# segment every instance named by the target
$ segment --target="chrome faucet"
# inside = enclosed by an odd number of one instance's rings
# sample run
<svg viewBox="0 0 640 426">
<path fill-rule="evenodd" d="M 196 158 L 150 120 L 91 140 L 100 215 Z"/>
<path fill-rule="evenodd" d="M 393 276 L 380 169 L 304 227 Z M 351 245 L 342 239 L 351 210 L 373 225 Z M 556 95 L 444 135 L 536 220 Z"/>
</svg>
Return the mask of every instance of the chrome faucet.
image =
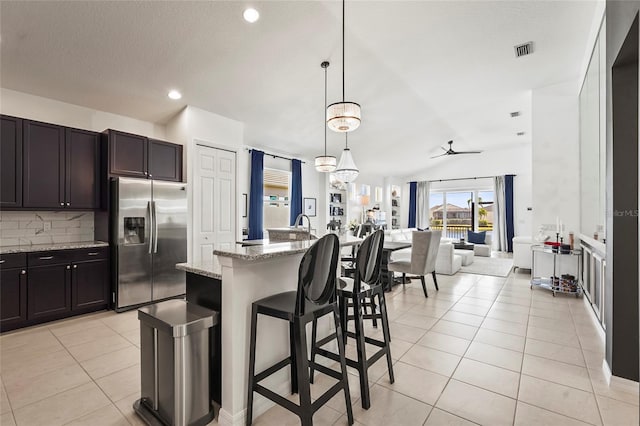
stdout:
<svg viewBox="0 0 640 426">
<path fill-rule="evenodd" d="M 305 214 L 299 214 L 296 219 L 294 223 L 296 228 L 303 225 L 303 218 L 307 217 L 308 225 L 308 237 L 310 241 L 311 239 L 311 224 L 309 216 Z"/>
</svg>

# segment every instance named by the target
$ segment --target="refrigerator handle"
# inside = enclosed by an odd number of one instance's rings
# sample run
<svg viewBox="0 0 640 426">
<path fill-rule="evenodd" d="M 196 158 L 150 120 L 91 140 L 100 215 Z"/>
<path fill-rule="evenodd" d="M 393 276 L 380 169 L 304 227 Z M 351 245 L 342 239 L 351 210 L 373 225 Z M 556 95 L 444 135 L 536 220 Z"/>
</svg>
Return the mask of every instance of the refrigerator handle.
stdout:
<svg viewBox="0 0 640 426">
<path fill-rule="evenodd" d="M 147 206 L 147 208 L 149 216 L 149 244 L 148 253 L 151 254 L 152 252 L 153 243 L 154 235 L 154 230 L 153 225 L 154 219 L 152 207 L 152 201 L 148 201 Z"/>
<path fill-rule="evenodd" d="M 155 201 L 152 201 L 153 211 L 154 234 L 154 253 L 157 253 L 158 243 L 158 229 L 157 210 L 157 206 Z"/>
</svg>

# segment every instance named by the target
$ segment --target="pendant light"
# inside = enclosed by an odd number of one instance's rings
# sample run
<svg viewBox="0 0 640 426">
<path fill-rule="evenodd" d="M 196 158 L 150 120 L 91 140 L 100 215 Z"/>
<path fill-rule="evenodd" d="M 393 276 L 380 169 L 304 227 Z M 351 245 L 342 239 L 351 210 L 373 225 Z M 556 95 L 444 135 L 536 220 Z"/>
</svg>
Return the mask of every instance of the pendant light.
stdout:
<svg viewBox="0 0 640 426">
<path fill-rule="evenodd" d="M 337 162 L 336 157 L 327 155 L 327 126 L 323 124 L 324 130 L 324 155 L 315 158 L 315 169 L 319 172 L 333 172 L 336 168 L 336 164 Z M 321 62 L 321 66 L 324 70 L 324 86 L 325 90 L 324 95 L 324 110 L 326 110 L 327 104 L 327 69 L 330 65 L 328 61 Z"/>
<path fill-rule="evenodd" d="M 345 148 L 341 156 L 340 161 L 336 170 L 334 174 L 336 178 L 343 182 L 348 183 L 352 182 L 356 180 L 359 174 L 359 170 L 355 164 L 348 145 L 347 133 L 345 133 Z"/>
<path fill-rule="evenodd" d="M 335 132 L 349 132 L 353 131 L 359 127 L 361 120 L 361 109 L 359 103 L 345 101 L 345 40 L 345 0 L 343 0 L 342 5 L 342 93 L 342 102 L 333 103 L 326 108 L 326 118 L 328 127 Z"/>
</svg>

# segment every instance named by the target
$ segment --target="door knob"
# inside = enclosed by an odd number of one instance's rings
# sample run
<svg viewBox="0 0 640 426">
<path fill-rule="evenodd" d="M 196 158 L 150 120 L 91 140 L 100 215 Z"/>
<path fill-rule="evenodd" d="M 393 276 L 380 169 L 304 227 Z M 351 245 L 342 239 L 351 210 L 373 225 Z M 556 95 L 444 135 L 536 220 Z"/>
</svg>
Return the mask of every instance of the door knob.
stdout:
<svg viewBox="0 0 640 426">
<path fill-rule="evenodd" d="M 69 264 L 68 266 L 67 264 L 66 268 L 67 270 L 71 269 Z"/>
<path fill-rule="evenodd" d="M 73 267 L 75 269 L 77 269 L 77 265 L 74 264 Z"/>
<path fill-rule="evenodd" d="M 26 275 L 26 270 L 21 270 L 21 275 Z"/>
<path fill-rule="evenodd" d="M 68 202 L 67 201 L 66 206 L 70 206 L 70 203 Z"/>
<path fill-rule="evenodd" d="M 60 206 L 64 206 L 64 203 L 62 202 L 61 201 Z"/>
</svg>

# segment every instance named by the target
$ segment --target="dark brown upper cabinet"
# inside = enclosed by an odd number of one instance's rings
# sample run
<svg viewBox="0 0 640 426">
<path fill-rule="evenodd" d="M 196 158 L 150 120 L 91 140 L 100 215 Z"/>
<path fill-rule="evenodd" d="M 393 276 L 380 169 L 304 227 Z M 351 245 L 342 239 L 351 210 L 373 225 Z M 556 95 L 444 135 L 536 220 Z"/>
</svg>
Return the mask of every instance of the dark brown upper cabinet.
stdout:
<svg viewBox="0 0 640 426">
<path fill-rule="evenodd" d="M 24 120 L 23 156 L 23 206 L 33 208 L 65 208 L 65 127 L 46 123 Z"/>
<path fill-rule="evenodd" d="M 182 146 L 175 144 L 157 140 L 149 139 L 149 172 L 153 179 L 172 181 L 182 182 Z"/>
<path fill-rule="evenodd" d="M 23 143 L 23 204 L 24 208 L 77 209 L 95 209 L 100 207 L 99 163 L 99 133 L 39 122 L 24 120 L 23 130 L 24 134 Z"/>
<path fill-rule="evenodd" d="M 2 175 L 0 181 L 0 207 L 5 208 L 14 208 L 22 206 L 22 155 L 23 143 L 22 132 L 23 128 L 22 119 L 13 117 L 1 115 L 0 118 L 0 167 Z"/>
<path fill-rule="evenodd" d="M 123 176 L 175 181 L 182 181 L 182 145 L 151 139 L 141 136 L 108 129 L 105 133 L 108 147 L 108 171 L 110 176 Z"/>
</svg>

